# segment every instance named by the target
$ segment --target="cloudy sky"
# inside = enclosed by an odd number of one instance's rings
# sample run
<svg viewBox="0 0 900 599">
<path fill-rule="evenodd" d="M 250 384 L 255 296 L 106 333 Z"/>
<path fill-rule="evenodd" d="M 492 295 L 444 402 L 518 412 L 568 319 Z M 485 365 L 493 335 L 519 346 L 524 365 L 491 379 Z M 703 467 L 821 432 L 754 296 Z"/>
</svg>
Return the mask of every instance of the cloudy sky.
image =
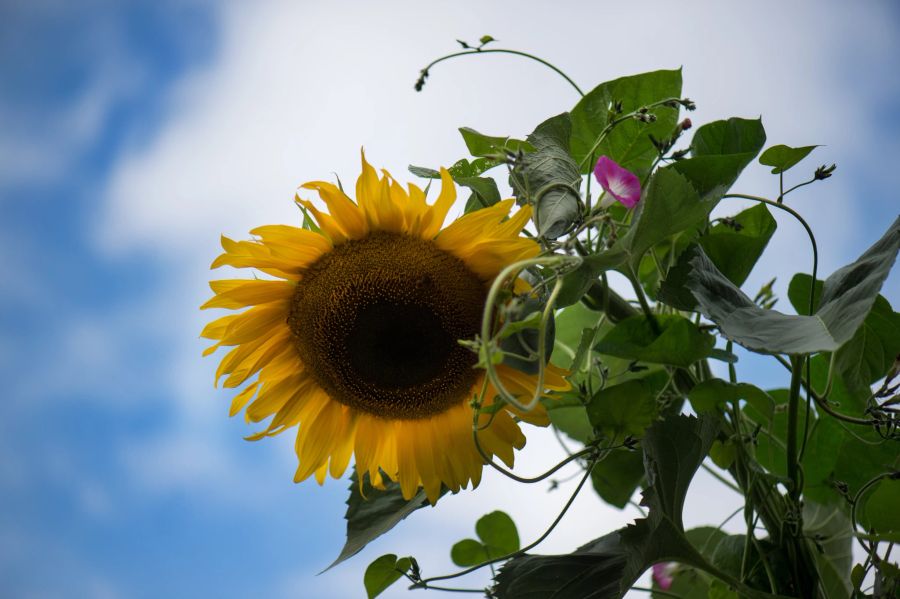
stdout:
<svg viewBox="0 0 900 599">
<path fill-rule="evenodd" d="M 465 493 L 422 512 L 345 565 L 316 577 L 342 546 L 345 481 L 294 485 L 292 441 L 288 436 L 253 444 L 241 440 L 249 431 L 240 419 L 227 419 L 228 394 L 211 386 L 215 360 L 200 358 L 201 305 L 220 233 L 240 238 L 258 224 L 296 221 L 293 193 L 299 183 L 338 175 L 352 182 L 358 171 L 358 151 L 402 178 L 407 164 L 448 165 L 466 154 L 456 128 L 464 125 L 492 134 L 523 136 L 544 118 L 571 108 L 578 97 L 562 79 L 532 63 L 497 55 L 464 58 L 435 68 L 422 94 L 412 89 L 420 68 L 431 59 L 488 33 L 507 47 L 529 50 L 561 66 L 586 90 L 600 82 L 636 72 L 683 66 L 685 94 L 696 101 L 695 124 L 729 116 L 762 117 L 771 144 L 823 145 L 787 178 L 797 182 L 821 163 L 838 163 L 835 177 L 790 197 L 819 235 L 824 274 L 855 258 L 896 217 L 900 136 L 900 12 L 892 2 L 537 2 L 533 1 L 455 2 L 80 2 L 1 0 L 0 16 L 0 372 L 5 388 L 0 415 L 0 595 L 21 597 L 283 597 L 340 598 L 362 596 L 361 573 L 381 553 L 415 554 L 428 575 L 450 572 L 449 546 L 472 533 L 475 518 L 497 508 L 513 514 L 524 540 L 539 536 L 573 488 L 523 490 L 491 475 L 476 493 Z M 566 551 L 631 519 L 635 513 L 606 507 L 588 492 L 576 501 L 572 515 L 546 543 L 545 551 Z M 752 291 L 776 273 L 782 293 L 793 271 L 809 269 L 810 251 L 799 226 L 782 220 L 768 256 L 746 285 Z M 701 476 L 692 491 L 689 523 L 716 523 L 730 512 L 736 498 Z M 533 431 L 519 468 L 527 474 L 557 460 L 561 451 L 548 431 Z M 737 184 L 742 192 L 773 196 L 778 182 L 757 164 Z M 782 371 L 747 357 L 740 373 L 770 387 L 785 385 Z M 900 277 L 893 275 L 883 292 L 896 305 L 900 300 Z M 407 597 L 400 587 L 384 596 Z"/>
</svg>

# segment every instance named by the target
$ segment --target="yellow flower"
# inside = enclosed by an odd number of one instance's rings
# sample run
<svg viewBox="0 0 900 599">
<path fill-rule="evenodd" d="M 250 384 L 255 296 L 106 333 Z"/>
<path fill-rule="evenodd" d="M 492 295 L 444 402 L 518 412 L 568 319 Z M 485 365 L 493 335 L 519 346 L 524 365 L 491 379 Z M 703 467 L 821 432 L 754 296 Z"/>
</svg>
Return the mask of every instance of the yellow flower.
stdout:
<svg viewBox="0 0 900 599">
<path fill-rule="evenodd" d="M 247 438 L 256 440 L 296 426 L 297 482 L 314 475 L 321 485 L 329 472 L 335 479 L 343 475 L 353 454 L 360 477 L 366 472 L 377 487 L 383 485 L 382 472 L 399 483 L 404 497 L 410 499 L 422 485 L 431 503 L 437 500 L 442 484 L 454 491 L 479 483 L 484 462 L 472 439 L 473 411 L 468 402 L 482 389 L 484 371 L 474 368 L 478 357 L 457 341 L 474 338 L 479 330 L 488 287 L 505 265 L 537 255 L 538 244 L 519 235 L 531 215 L 527 206 L 508 218 L 512 199 L 463 216 L 442 230 L 441 226 L 457 195 L 448 171 L 441 169 L 442 189 L 433 206 L 426 203 L 424 191 L 411 183 L 406 190 L 384 170 L 381 178 L 363 156 L 355 203 L 338 186 L 317 180 L 301 187 L 317 191 L 329 210 L 323 213 L 307 200 L 299 200 L 316 218 L 320 231 L 282 225 L 263 226 L 252 230 L 254 241 L 236 241 L 222 237 L 224 252 L 211 265 L 254 268 L 272 278 L 219 280 L 210 282 L 215 296 L 201 307 L 244 311 L 217 319 L 205 327 L 201 335 L 218 341 L 204 355 L 222 346 L 234 346 L 221 361 L 215 376 L 227 387 L 247 386 L 232 399 L 231 416 L 244 409 L 248 423 L 271 419 L 265 429 Z M 513 466 L 513 450 L 526 444 L 515 418 L 546 426 L 548 414 L 540 407 L 522 414 L 507 406 L 492 415 L 482 414 L 479 443 L 485 452 Z M 502 364 L 497 367 L 503 385 L 514 394 L 531 397 L 538 378 Z M 547 389 L 569 388 L 560 371 L 549 366 L 544 383 Z M 488 384 L 484 405 L 490 406 L 496 393 Z"/>
</svg>

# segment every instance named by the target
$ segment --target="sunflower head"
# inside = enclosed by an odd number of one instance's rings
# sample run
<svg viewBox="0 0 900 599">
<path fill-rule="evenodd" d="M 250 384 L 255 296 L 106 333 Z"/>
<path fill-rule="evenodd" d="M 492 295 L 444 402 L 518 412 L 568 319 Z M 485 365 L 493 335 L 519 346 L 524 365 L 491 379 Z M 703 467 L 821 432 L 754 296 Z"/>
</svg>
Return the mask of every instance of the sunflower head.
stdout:
<svg viewBox="0 0 900 599">
<path fill-rule="evenodd" d="M 201 307 L 241 310 L 207 324 L 201 335 L 217 341 L 205 354 L 224 346 L 232 348 L 222 359 L 215 375 L 227 387 L 244 387 L 232 400 L 231 415 L 244 411 L 247 422 L 269 421 L 263 430 L 247 438 L 256 440 L 297 426 L 295 449 L 299 460 L 295 482 L 314 475 L 321 484 L 328 474 L 340 478 L 354 455 L 358 471 L 380 486 L 383 473 L 400 484 L 404 497 L 410 499 L 421 485 L 434 503 L 443 485 L 455 492 L 469 484 L 478 485 L 484 461 L 473 439 L 472 397 L 483 395 L 483 406 L 490 407 L 496 392 L 476 367 L 477 356 L 458 342 L 473 339 L 479 330 L 488 287 L 505 265 L 537 255 L 538 244 L 519 235 L 531 215 L 527 206 L 510 217 L 512 199 L 466 215 L 442 229 L 447 213 L 457 196 L 450 174 L 441 168 L 441 190 L 434 204 L 427 204 L 425 192 L 411 183 L 405 189 L 384 170 L 381 177 L 363 158 L 354 201 L 339 187 L 321 180 L 303 184 L 302 189 L 317 191 L 327 210 L 298 197 L 296 201 L 311 214 L 317 224 L 310 229 L 276 224 L 252 229 L 253 239 L 241 242 L 222 237 L 223 253 L 211 265 L 256 269 L 264 277 L 211 281 L 214 296 Z M 524 414 L 507 407 L 479 416 L 478 442 L 484 452 L 513 466 L 513 449 L 524 447 L 525 439 L 515 419 L 546 425 L 546 414 L 540 406 Z M 503 386 L 514 393 L 532 396 L 537 378 L 502 364 L 497 367 Z M 543 383 L 547 389 L 565 389 L 566 381 L 550 366 Z"/>
</svg>

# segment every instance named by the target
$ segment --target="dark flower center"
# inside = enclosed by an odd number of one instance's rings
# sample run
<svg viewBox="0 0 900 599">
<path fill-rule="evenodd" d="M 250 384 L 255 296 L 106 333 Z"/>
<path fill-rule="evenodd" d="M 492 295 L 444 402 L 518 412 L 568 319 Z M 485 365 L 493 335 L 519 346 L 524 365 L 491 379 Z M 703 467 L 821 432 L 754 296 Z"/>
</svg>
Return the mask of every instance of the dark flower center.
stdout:
<svg viewBox="0 0 900 599">
<path fill-rule="evenodd" d="M 486 292 L 484 283 L 458 258 L 439 249 L 430 241 L 399 234 L 380 232 L 338 246 L 310 266 L 297 286 L 288 320 L 299 354 L 308 372 L 333 399 L 356 409 L 387 419 L 415 419 L 436 415 L 463 401 L 476 379 L 476 356 L 456 341 L 473 338 L 479 330 Z"/>
</svg>

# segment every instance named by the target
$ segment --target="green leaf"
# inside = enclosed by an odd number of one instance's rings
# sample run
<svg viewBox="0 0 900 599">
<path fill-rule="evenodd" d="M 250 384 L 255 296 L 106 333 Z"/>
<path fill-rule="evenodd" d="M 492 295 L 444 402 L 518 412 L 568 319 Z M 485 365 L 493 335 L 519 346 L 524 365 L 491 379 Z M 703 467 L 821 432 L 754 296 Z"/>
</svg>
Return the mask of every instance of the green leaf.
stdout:
<svg viewBox="0 0 900 599">
<path fill-rule="evenodd" d="M 656 418 L 657 412 L 656 397 L 644 380 L 632 380 L 621 384 L 607 387 L 596 393 L 587 406 L 588 418 L 594 427 L 602 430 L 605 435 L 622 440 L 627 435 L 640 437 Z"/>
<path fill-rule="evenodd" d="M 595 348 L 599 353 L 637 361 L 686 367 L 698 360 L 707 357 L 715 344 L 715 338 L 711 335 L 700 331 L 698 327 L 684 317 L 677 315 L 657 315 L 656 319 L 659 327 L 659 333 L 654 332 L 651 321 L 643 315 L 637 315 L 621 321 L 608 333 L 602 338 Z"/>
<path fill-rule="evenodd" d="M 465 213 L 467 213 L 491 206 L 501 201 L 501 197 L 496 183 L 493 178 L 483 177 L 462 177 L 454 179 L 457 184 L 469 188 L 472 192 L 466 203 L 465 209 Z"/>
<path fill-rule="evenodd" d="M 885 376 L 900 353 L 900 314 L 896 313 L 886 299 L 879 295 L 862 324 L 851 339 L 835 353 L 835 366 L 845 384 L 852 390 L 868 390 L 871 384 Z"/>
<path fill-rule="evenodd" d="M 779 174 L 788 170 L 798 163 L 810 153 L 817 145 L 808 146 L 795 148 L 784 145 L 776 145 L 766 149 L 759 158 L 760 164 L 774 167 L 771 172 L 773 174 Z"/>
<path fill-rule="evenodd" d="M 350 495 L 347 501 L 348 508 L 345 517 L 347 521 L 347 538 L 339 556 L 326 570 L 331 568 L 358 553 L 370 542 L 388 531 L 413 512 L 429 504 L 423 490 L 419 491 L 409 502 L 404 499 L 398 484 L 385 478 L 385 489 L 377 489 L 370 484 L 367 472 L 363 476 L 362 493 L 357 479 L 358 473 L 354 470 L 351 478 Z M 448 489 L 442 488 L 441 495 L 445 494 Z"/>
<path fill-rule="evenodd" d="M 516 526 L 510 516 L 501 511 L 494 511 L 480 518 L 476 523 L 476 533 L 484 544 L 491 559 L 504 556 L 519 551 L 520 543 Z"/>
<path fill-rule="evenodd" d="M 579 191 L 581 180 L 577 165 L 567 151 L 571 126 L 568 113 L 564 113 L 543 121 L 527 139 L 535 148 L 534 152 L 526 154 L 517 160 L 510 174 L 510 184 L 519 203 L 527 203 L 535 206 L 533 219 L 540 235 L 549 239 L 555 239 L 564 233 L 580 216 L 581 199 Z"/>
<path fill-rule="evenodd" d="M 730 383 L 718 378 L 704 380 L 690 390 L 688 397 L 694 410 L 698 412 L 712 412 L 722 408 L 726 403 L 744 400 L 762 417 L 761 422 L 771 425 L 774 415 L 775 401 L 769 394 L 755 386 L 747 383 Z"/>
<path fill-rule="evenodd" d="M 887 478 L 877 483 L 875 487 L 867 492 L 863 497 L 858 513 L 859 523 L 867 530 L 874 530 L 878 534 L 886 534 L 890 535 L 900 533 L 900 492 L 900 480 L 894 480 Z"/>
<path fill-rule="evenodd" d="M 640 483 L 644 480 L 643 458 L 641 452 L 621 448 L 613 450 L 601 461 L 596 464 L 591 473 L 593 487 L 599 496 L 608 503 L 621 509 L 626 506 Z"/>
<path fill-rule="evenodd" d="M 559 312 L 555 318 L 556 328 L 555 341 L 556 347 L 552 356 L 552 362 L 563 368 L 569 368 L 572 363 L 572 357 L 576 354 L 585 330 L 592 330 L 597 327 L 602 316 L 601 312 L 592 310 L 580 303 L 576 303 Z"/>
<path fill-rule="evenodd" d="M 581 99 L 571 112 L 573 129 L 570 146 L 572 155 L 581 167 L 581 173 L 589 173 L 593 168 L 589 154 L 607 123 L 612 102 L 620 102 L 624 114 L 656 102 L 681 96 L 682 79 L 680 70 L 661 70 L 621 78 L 600 84 Z M 672 134 L 678 117 L 678 108 L 659 107 L 652 110 L 658 119 L 653 123 L 643 123 L 636 120 L 628 120 L 619 124 L 610 132 L 593 153 L 594 162 L 602 155 L 606 155 L 623 167 L 642 177 L 647 174 L 658 153 L 650 138 L 651 134 L 657 139 L 666 138 Z"/>
<path fill-rule="evenodd" d="M 472 156 L 491 157 L 508 152 L 516 152 L 520 150 L 527 152 L 534 151 L 533 146 L 527 142 L 507 137 L 490 136 L 482 134 L 468 127 L 462 127 L 459 130 L 469 151 Z"/>
<path fill-rule="evenodd" d="M 838 270 L 825 281 L 820 305 L 814 316 L 790 315 L 760 308 L 723 275 L 700 250 L 691 262 L 693 268 L 688 283 L 704 314 L 718 325 L 722 334 L 752 351 L 770 354 L 805 354 L 835 350 L 853 337 L 871 308 L 900 248 L 900 217 L 891 226 L 884 236 L 853 263 Z"/>
<path fill-rule="evenodd" d="M 577 406 L 570 406 L 556 407 L 548 410 L 548 415 L 553 426 L 574 440 L 587 444 L 594 435 L 593 427 L 590 422 L 585 407 L 579 405 Z"/>
<path fill-rule="evenodd" d="M 797 273 L 792 278 L 789 284 L 788 291 L 788 298 L 791 304 L 799 315 L 810 315 L 810 290 L 812 279 L 810 275 L 803 273 Z M 824 282 L 820 280 L 816 280 L 812 304 L 814 313 L 820 305 Z"/>
<path fill-rule="evenodd" d="M 481 543 L 473 539 L 464 539 L 454 544 L 451 550 L 451 558 L 454 564 L 461 567 L 467 567 L 481 563 L 488 559 L 487 548 Z"/>
<path fill-rule="evenodd" d="M 398 559 L 395 554 L 386 554 L 371 562 L 367 568 L 364 575 L 364 584 L 367 594 L 368 599 L 373 599 L 402 577 L 404 572 L 408 571 L 411 565 L 411 560 L 407 557 Z"/>
<path fill-rule="evenodd" d="M 687 285 L 693 268 L 690 262 L 696 257 L 698 244 L 690 244 L 678 257 L 676 263 L 668 269 L 665 279 L 661 282 L 657 295 L 658 300 L 681 311 L 694 311 L 697 307 L 697 302 Z"/>
<path fill-rule="evenodd" d="M 671 167 L 689 180 L 704 201 L 714 206 L 734 183 L 742 171 L 755 157 L 765 143 L 765 132 L 760 119 L 751 120 L 736 118 L 713 122 L 698 128 L 694 135 L 691 146 L 692 158 L 678 161 Z"/>
<path fill-rule="evenodd" d="M 624 248 L 620 244 L 611 249 L 584 257 L 581 265 L 563 276 L 563 286 L 558 296 L 557 305 L 563 307 L 573 304 L 579 301 L 595 282 L 603 271 L 615 269 L 627 261 L 628 255 Z"/>
<path fill-rule="evenodd" d="M 804 535 L 815 541 L 818 550 L 816 556 L 823 586 L 826 591 L 826 599 L 849 599 L 852 588 L 850 583 L 851 567 L 853 563 L 853 547 L 852 530 L 849 517 L 840 507 L 833 505 L 827 506 L 808 500 L 804 501 L 803 512 Z"/>
<path fill-rule="evenodd" d="M 719 270 L 733 283 L 738 286 L 744 283 L 778 226 L 764 204 L 758 204 L 734 216 L 731 225 L 723 223 L 717 224 L 710 229 L 709 233 L 698 238 L 700 245 Z"/>
<path fill-rule="evenodd" d="M 631 265 L 636 269 L 641 258 L 647 250 L 672 236 L 698 224 L 706 218 L 713 205 L 702 201 L 696 190 L 688 179 L 669 166 L 656 171 L 651 178 L 644 197 L 637 207 L 632 227 L 620 241 L 621 246 L 628 252 Z"/>
</svg>

